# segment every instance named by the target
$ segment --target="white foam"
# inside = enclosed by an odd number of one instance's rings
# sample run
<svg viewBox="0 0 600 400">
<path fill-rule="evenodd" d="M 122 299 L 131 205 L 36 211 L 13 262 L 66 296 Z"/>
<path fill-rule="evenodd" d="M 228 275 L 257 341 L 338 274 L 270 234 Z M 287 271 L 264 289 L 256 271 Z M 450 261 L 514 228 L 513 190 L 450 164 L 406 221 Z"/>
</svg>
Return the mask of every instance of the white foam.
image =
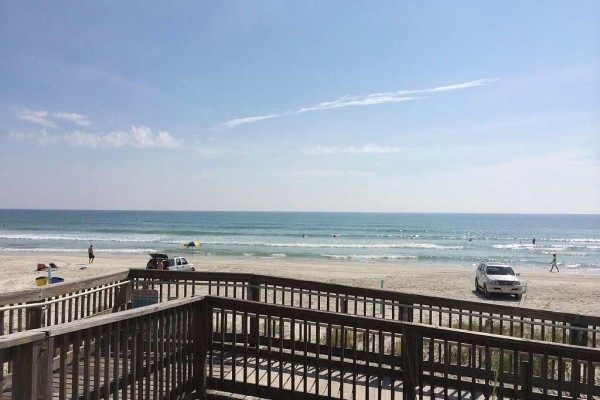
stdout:
<svg viewBox="0 0 600 400">
<path fill-rule="evenodd" d="M 381 243 L 377 244 L 353 243 L 310 243 L 302 242 L 296 243 L 292 242 L 284 243 L 280 243 L 260 241 L 236 241 L 206 240 L 201 243 L 208 245 L 248 246 L 283 248 L 329 248 L 352 249 L 392 249 L 396 248 L 401 249 L 421 249 L 444 250 L 462 250 L 465 246 L 453 246 L 422 243 L 405 243 L 385 244 Z"/>
<path fill-rule="evenodd" d="M 87 248 L 77 249 L 46 248 L 0 248 L 1 251 L 12 252 L 22 252 L 45 253 L 47 252 L 52 253 L 87 253 Z M 133 254 L 140 254 L 153 253 L 159 251 L 155 249 L 133 249 L 129 248 L 125 249 L 117 249 L 105 248 L 101 249 L 95 248 L 95 253 L 110 253 Z"/>
<path fill-rule="evenodd" d="M 372 260 L 388 260 L 409 259 L 417 259 L 417 256 L 403 255 L 325 255 L 325 257 L 337 259 L 349 259 Z"/>
<path fill-rule="evenodd" d="M 87 242 L 128 242 L 147 243 L 160 241 L 158 237 L 144 236 L 124 236 L 126 237 L 115 235 L 108 236 L 98 235 L 89 235 L 81 234 L 83 235 L 71 234 L 4 234 L 0 236 L 0 240 L 12 240 L 35 241 L 64 241 Z"/>
</svg>

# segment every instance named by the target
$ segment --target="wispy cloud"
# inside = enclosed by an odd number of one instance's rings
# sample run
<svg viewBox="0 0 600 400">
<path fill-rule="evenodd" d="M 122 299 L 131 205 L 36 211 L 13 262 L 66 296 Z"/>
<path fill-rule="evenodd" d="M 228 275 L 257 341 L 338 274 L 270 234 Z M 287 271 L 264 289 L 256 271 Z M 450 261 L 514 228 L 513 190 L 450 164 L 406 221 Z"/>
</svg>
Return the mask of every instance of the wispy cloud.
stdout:
<svg viewBox="0 0 600 400">
<path fill-rule="evenodd" d="M 454 91 L 483 86 L 488 85 L 498 79 L 480 79 L 472 81 L 424 89 L 405 90 L 389 92 L 375 93 L 364 96 L 345 96 L 333 101 L 328 101 L 280 113 L 274 113 L 266 115 L 237 118 L 221 123 L 216 128 L 227 129 L 268 119 L 290 115 L 300 114 L 308 112 L 335 109 L 347 107 L 367 106 L 390 103 L 410 101 L 421 98 L 413 95 Z"/>
<path fill-rule="evenodd" d="M 341 108 L 346 107 L 364 106 L 398 102 L 409 101 L 417 99 L 419 97 L 401 97 L 393 93 L 375 93 L 362 98 L 358 97 L 346 96 L 334 101 L 320 103 L 314 106 L 300 108 L 300 109 L 290 112 L 290 114 L 298 114 L 306 112 Z"/>
<path fill-rule="evenodd" d="M 322 146 L 318 145 L 313 147 L 307 148 L 302 150 L 301 153 L 307 155 L 324 155 L 347 154 L 353 155 L 366 154 L 388 154 L 406 152 L 405 148 L 393 146 L 380 146 L 370 143 L 359 147 L 355 146 L 340 147 L 336 146 Z"/>
<path fill-rule="evenodd" d="M 57 119 L 68 121 L 81 126 L 90 126 L 91 124 L 84 115 L 78 114 L 78 113 L 56 112 L 58 113 L 53 113 L 52 116 Z"/>
<path fill-rule="evenodd" d="M 84 115 L 76 113 L 66 112 L 59 112 L 51 113 L 45 110 L 33 111 L 25 109 L 18 113 L 18 118 L 24 121 L 30 122 L 45 128 L 57 128 L 58 126 L 57 120 L 69 122 L 81 126 L 90 126 L 91 124 L 89 120 Z"/>
<path fill-rule="evenodd" d="M 65 144 L 72 147 L 87 148 L 124 148 L 128 147 L 137 148 L 162 148 L 177 147 L 181 144 L 167 131 L 160 131 L 154 134 L 150 128 L 143 126 L 134 126 L 128 131 L 116 131 L 104 133 L 91 133 L 79 131 L 68 132 L 61 134 L 50 134 L 45 130 L 33 133 L 15 132 L 11 133 L 9 137 L 13 140 L 24 141 L 29 141 L 41 146 L 56 144 Z"/>
<path fill-rule="evenodd" d="M 219 124 L 219 128 L 224 128 L 226 129 L 235 127 L 241 125 L 248 124 L 277 117 L 281 115 L 277 114 L 270 114 L 268 115 L 256 116 L 243 118 L 239 118 L 235 119 Z"/>
<path fill-rule="evenodd" d="M 55 128 L 58 126 L 51 119 L 50 114 L 46 111 L 33 111 L 25 109 L 18 114 L 18 118 L 24 121 L 30 122 L 43 127 L 50 128 Z"/>
</svg>

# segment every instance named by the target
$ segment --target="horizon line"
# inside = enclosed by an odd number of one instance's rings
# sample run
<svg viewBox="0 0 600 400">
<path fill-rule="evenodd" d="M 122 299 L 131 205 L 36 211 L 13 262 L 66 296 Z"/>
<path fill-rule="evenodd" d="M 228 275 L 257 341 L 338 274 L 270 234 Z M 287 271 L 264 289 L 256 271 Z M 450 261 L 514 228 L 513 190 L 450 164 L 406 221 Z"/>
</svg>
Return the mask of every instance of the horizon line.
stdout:
<svg viewBox="0 0 600 400">
<path fill-rule="evenodd" d="M 191 212 L 206 213 L 308 213 L 326 213 L 349 214 L 455 214 L 478 215 L 542 215 L 553 216 L 570 215 L 593 216 L 600 216 L 600 213 L 540 213 L 518 212 L 473 212 L 425 211 L 317 211 L 295 210 L 272 210 L 268 211 L 260 210 L 174 210 L 165 209 L 161 210 L 155 209 L 83 209 L 57 208 L 0 208 L 0 211 L 95 211 L 104 212 L 108 211 L 127 212 L 178 212 L 187 213 Z"/>
</svg>

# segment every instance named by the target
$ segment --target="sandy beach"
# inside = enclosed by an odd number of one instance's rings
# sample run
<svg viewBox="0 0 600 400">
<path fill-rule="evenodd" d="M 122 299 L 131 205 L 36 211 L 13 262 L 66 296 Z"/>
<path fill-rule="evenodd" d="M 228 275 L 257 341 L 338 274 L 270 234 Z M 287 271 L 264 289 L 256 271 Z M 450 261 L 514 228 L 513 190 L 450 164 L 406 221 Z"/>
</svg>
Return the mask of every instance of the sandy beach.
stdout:
<svg viewBox="0 0 600 400">
<path fill-rule="evenodd" d="M 383 279 L 385 289 L 450 298 L 549 310 L 600 316 L 598 301 L 600 297 L 600 274 L 565 271 L 551 273 L 544 269 L 520 269 L 522 281 L 527 282 L 528 290 L 521 301 L 501 296 L 486 299 L 473 291 L 474 268 L 461 266 L 447 267 L 431 267 L 337 261 L 323 262 L 290 260 L 283 258 L 222 258 L 197 256 L 189 258 L 198 271 L 240 272 L 262 274 L 338 283 L 363 287 L 379 288 Z M 54 262 L 59 268 L 52 275 L 62 277 L 67 282 L 108 274 L 132 268 L 144 268 L 148 259 L 147 255 L 131 255 L 127 256 L 99 253 L 93 264 L 88 264 L 86 254 L 79 255 L 56 253 L 29 253 L 25 254 L 0 252 L 0 289 L 1 293 L 35 288 L 35 278 L 44 274 L 36 271 L 36 264 Z"/>
</svg>

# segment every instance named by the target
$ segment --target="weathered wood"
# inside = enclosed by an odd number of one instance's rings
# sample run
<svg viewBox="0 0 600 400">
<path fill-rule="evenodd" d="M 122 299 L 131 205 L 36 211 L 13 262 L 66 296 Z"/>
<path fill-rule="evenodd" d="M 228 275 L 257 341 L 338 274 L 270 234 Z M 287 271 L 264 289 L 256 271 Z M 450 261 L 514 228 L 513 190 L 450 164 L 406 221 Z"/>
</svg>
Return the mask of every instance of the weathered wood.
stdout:
<svg viewBox="0 0 600 400">
<path fill-rule="evenodd" d="M 130 307 L 127 306 L 132 300 L 132 294 L 133 290 L 130 282 L 129 284 L 118 287 L 115 291 L 114 300 L 113 305 L 112 312 L 116 312 L 125 310 Z"/>
<path fill-rule="evenodd" d="M 532 390 L 531 367 L 528 361 L 523 360 L 520 365 L 521 371 L 521 397 L 523 400 L 527 400 L 531 399 Z"/>
<path fill-rule="evenodd" d="M 27 332 L 21 332 L 15 333 L 8 335 L 0 336 L 0 349 L 5 349 L 22 345 L 30 343 L 41 340 L 45 338 L 45 333 L 41 331 L 33 331 Z"/>
<path fill-rule="evenodd" d="M 495 315 L 510 315 L 516 317 L 522 316 L 528 318 L 566 323 L 574 321 L 586 326 L 600 326 L 600 317 L 527 308 L 507 305 L 493 304 L 463 300 L 458 300 L 441 297 L 404 293 L 388 290 L 353 286 L 331 283 L 310 281 L 291 278 L 284 278 L 266 275 L 199 271 L 195 272 L 173 271 L 160 271 L 137 269 L 131 269 L 128 277 L 141 279 L 145 278 L 152 279 L 202 281 L 244 282 L 253 282 L 264 286 L 268 285 L 273 286 L 314 292 L 331 293 L 352 297 L 376 299 L 408 305 L 424 305 L 476 312 L 489 313 Z"/>
<path fill-rule="evenodd" d="M 50 327 L 44 328 L 44 331 L 50 336 L 57 336 L 77 330 L 81 330 L 118 322 L 133 318 L 156 313 L 157 312 L 164 311 L 184 305 L 200 301 L 203 297 L 195 297 L 193 298 L 181 299 L 144 307 L 133 309 L 111 314 L 94 317 Z"/>
<path fill-rule="evenodd" d="M 12 386 L 14 398 L 20 400 L 27 400 L 50 399 L 48 382 L 52 381 L 51 356 L 48 354 L 53 351 L 53 347 L 48 340 L 44 339 L 18 346 L 13 360 L 14 366 L 14 370 L 12 378 Z"/>
<path fill-rule="evenodd" d="M 38 301 L 49 298 L 78 291 L 108 284 L 128 279 L 129 271 L 115 273 L 98 277 L 72 282 L 67 282 L 58 284 L 48 285 L 39 288 L 10 292 L 0 293 L 0 306 L 12 304 L 19 304 Z"/>
<path fill-rule="evenodd" d="M 433 334 L 438 338 L 445 338 L 449 340 L 467 342 L 473 341 L 474 344 L 483 346 L 488 345 L 495 347 L 505 347 L 509 345 L 519 351 L 527 352 L 532 351 L 542 353 L 547 350 L 549 355 L 561 355 L 569 357 L 575 354 L 592 358 L 594 362 L 600 362 L 600 349 L 549 342 L 543 342 L 488 333 L 473 332 L 451 328 L 430 326 L 430 325 L 389 320 L 385 320 L 371 317 L 361 317 L 325 311 L 320 311 L 269 304 L 212 296 L 205 296 L 206 300 L 215 307 L 231 309 L 252 314 L 258 312 L 275 316 L 307 320 L 313 320 L 318 317 L 320 322 L 356 327 L 362 329 L 380 330 L 388 332 L 400 332 L 404 329 L 415 331 L 420 330 L 425 338 Z"/>
</svg>

